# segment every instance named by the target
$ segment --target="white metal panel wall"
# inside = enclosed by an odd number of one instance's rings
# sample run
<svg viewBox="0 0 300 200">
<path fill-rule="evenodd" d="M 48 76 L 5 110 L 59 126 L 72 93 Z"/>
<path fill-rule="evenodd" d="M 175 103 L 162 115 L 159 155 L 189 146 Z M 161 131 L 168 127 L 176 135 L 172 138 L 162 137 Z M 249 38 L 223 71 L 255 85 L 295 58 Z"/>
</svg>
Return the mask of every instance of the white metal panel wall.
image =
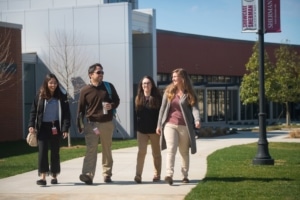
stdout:
<svg viewBox="0 0 300 200">
<path fill-rule="evenodd" d="M 51 39 L 57 31 L 64 31 L 72 36 L 74 31 L 74 19 L 73 15 L 74 9 L 72 8 L 64 8 L 62 9 L 50 9 L 49 12 L 49 17 L 48 22 L 49 30 L 45 35 L 48 40 L 49 36 L 50 38 Z"/>
<path fill-rule="evenodd" d="M 107 0 L 0 0 L 0 10 L 24 10 L 48 8 L 72 7 L 92 5 L 98 5 L 102 4 L 107 3 Z M 138 9 L 138 0 L 133 0 L 132 3 L 132 8 L 134 9 Z"/>
<path fill-rule="evenodd" d="M 137 33 L 152 33 L 152 16 L 148 14 L 143 13 L 138 10 L 134 10 L 132 13 L 132 30 Z"/>
<path fill-rule="evenodd" d="M 7 0 L 0 0 L 0 11 L 3 10 L 7 10 L 8 6 L 8 4 Z"/>
<path fill-rule="evenodd" d="M 12 12 L 5 12 L 5 11 L 1 13 L 1 10 L 0 13 L 0 21 L 14 23 L 23 25 L 22 34 L 22 53 L 25 46 L 25 42 L 24 38 L 26 34 L 24 24 L 25 24 L 24 11 Z"/>
<path fill-rule="evenodd" d="M 53 0 L 30 0 L 30 9 L 37 9 L 48 8 L 52 8 L 53 6 Z"/>
<path fill-rule="evenodd" d="M 103 4 L 102 1 L 103 0 L 77 0 L 77 6 L 92 5 L 96 5 Z"/>
<path fill-rule="evenodd" d="M 50 54 L 49 41 L 46 35 L 51 35 L 57 30 L 65 29 L 68 32 L 75 32 L 81 35 L 79 47 L 85 52 L 81 56 L 87 59 L 86 64 L 77 71 L 77 75 L 81 77 L 87 84 L 89 81 L 87 74 L 87 67 L 97 62 L 103 63 L 105 74 L 105 80 L 112 82 L 115 86 L 119 94 L 121 101 L 118 111 L 122 126 L 127 132 L 129 137 L 133 137 L 133 111 L 132 74 L 132 50 L 131 13 L 131 6 L 127 3 L 120 3 L 116 4 L 110 4 L 94 6 L 44 9 L 40 9 L 21 11 L 8 11 L 2 12 L 2 17 L 7 21 L 14 23 L 23 24 L 22 40 L 23 42 L 23 52 L 37 52 L 39 59 L 37 73 L 41 79 L 46 72 L 44 66 L 49 58 Z M 47 66 L 51 71 L 53 66 Z"/>
<path fill-rule="evenodd" d="M 78 0 L 52 0 L 53 2 L 53 7 L 63 7 L 76 6 L 76 1 Z"/>
<path fill-rule="evenodd" d="M 100 60 L 103 65 L 105 73 L 104 78 L 114 84 L 120 97 L 120 106 L 118 109 L 122 125 L 125 125 L 127 131 L 131 138 L 133 135 L 133 93 L 132 89 L 133 85 L 132 75 L 133 71 L 132 66 L 132 34 L 130 25 L 131 19 L 131 8 L 130 4 L 124 3 L 123 6 L 119 6 L 123 4 L 105 4 L 100 7 L 99 24 L 100 52 Z"/>
<path fill-rule="evenodd" d="M 132 16 L 132 30 L 135 34 L 134 36 L 136 40 L 135 46 L 133 47 L 134 51 L 134 60 L 135 58 L 134 67 L 134 75 L 137 76 L 134 80 L 138 80 L 142 77 L 139 76 L 149 75 L 152 76 L 155 82 L 157 81 L 157 55 L 156 32 L 156 13 L 154 9 L 141 9 L 139 10 L 134 10 Z M 147 70 L 143 70 L 143 68 L 147 68 Z"/>
<path fill-rule="evenodd" d="M 23 51 L 28 52 L 26 48 L 39 48 L 43 46 L 47 46 L 48 45 L 48 41 L 46 39 L 46 35 L 49 31 L 48 17 L 49 15 L 48 10 L 35 10 L 31 11 L 25 12 L 25 23 L 24 25 L 25 37 L 23 37 L 25 43 L 25 47 L 24 49 L 23 47 Z"/>
<path fill-rule="evenodd" d="M 99 24 L 100 28 L 99 32 L 100 36 L 100 43 L 102 44 L 121 43 L 128 42 L 128 38 L 124 36 L 125 30 L 128 31 L 126 26 L 128 23 L 124 24 L 126 19 L 127 21 L 128 17 L 124 15 L 129 13 L 128 12 L 125 8 L 124 6 L 119 6 L 119 4 L 107 4 L 100 7 Z"/>
<path fill-rule="evenodd" d="M 10 10 L 17 10 L 26 9 L 30 9 L 30 0 L 7 0 L 7 9 Z"/>
<path fill-rule="evenodd" d="M 98 24 L 99 18 L 99 7 L 97 6 L 90 6 L 88 7 L 78 7 L 74 8 L 74 31 L 78 34 L 83 36 L 79 38 L 78 44 L 79 42 L 79 45 L 99 45 L 99 22 Z"/>
</svg>

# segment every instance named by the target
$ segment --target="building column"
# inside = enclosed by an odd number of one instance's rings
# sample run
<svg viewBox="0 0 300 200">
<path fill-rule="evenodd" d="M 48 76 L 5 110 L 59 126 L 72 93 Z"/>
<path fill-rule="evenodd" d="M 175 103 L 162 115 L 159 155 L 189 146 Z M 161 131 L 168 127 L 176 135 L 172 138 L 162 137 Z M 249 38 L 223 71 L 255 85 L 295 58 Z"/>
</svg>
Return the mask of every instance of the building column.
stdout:
<svg viewBox="0 0 300 200">
<path fill-rule="evenodd" d="M 204 122 L 207 123 L 208 122 L 207 109 L 207 89 L 205 86 L 204 90 L 203 99 L 203 108 Z"/>
<path fill-rule="evenodd" d="M 240 87 L 238 90 L 237 101 L 238 105 L 237 106 L 237 113 L 238 121 L 241 121 L 241 107 L 240 92 Z"/>
</svg>

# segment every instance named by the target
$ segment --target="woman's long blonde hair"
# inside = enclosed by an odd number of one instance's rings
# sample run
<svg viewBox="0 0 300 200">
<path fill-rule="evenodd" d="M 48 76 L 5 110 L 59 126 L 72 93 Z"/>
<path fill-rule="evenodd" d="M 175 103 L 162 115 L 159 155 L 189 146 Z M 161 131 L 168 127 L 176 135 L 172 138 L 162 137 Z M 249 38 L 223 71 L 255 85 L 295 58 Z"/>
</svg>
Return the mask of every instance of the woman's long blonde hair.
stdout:
<svg viewBox="0 0 300 200">
<path fill-rule="evenodd" d="M 193 89 L 191 80 L 189 76 L 186 71 L 182 68 L 178 68 L 172 71 L 172 75 L 175 73 L 183 79 L 182 85 L 183 89 L 183 91 L 187 96 L 187 98 L 189 105 L 193 106 L 196 102 L 196 95 L 194 89 Z M 168 85 L 165 91 L 167 95 L 168 99 L 168 101 L 171 101 L 174 97 L 178 88 L 172 83 Z"/>
</svg>

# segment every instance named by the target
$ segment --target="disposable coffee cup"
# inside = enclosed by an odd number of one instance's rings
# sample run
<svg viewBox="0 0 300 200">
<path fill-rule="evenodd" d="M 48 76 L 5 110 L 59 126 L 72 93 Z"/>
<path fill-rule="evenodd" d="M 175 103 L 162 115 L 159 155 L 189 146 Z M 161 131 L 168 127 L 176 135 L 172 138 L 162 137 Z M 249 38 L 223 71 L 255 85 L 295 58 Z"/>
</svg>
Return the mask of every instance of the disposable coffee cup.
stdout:
<svg viewBox="0 0 300 200">
<path fill-rule="evenodd" d="M 106 106 L 107 102 L 103 102 L 102 104 L 103 108 L 103 113 L 104 115 L 108 114 L 108 112 L 106 108 Z"/>
<path fill-rule="evenodd" d="M 96 127 L 94 128 L 93 129 L 94 133 L 97 135 L 101 134 L 100 133 L 99 129 Z"/>
</svg>

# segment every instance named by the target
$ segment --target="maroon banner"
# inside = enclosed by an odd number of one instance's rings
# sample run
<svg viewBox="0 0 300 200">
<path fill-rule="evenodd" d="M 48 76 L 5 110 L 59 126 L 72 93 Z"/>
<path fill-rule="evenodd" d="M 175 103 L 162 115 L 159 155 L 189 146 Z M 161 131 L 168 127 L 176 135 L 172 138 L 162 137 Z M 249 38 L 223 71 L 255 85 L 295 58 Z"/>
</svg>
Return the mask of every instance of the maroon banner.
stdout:
<svg viewBox="0 0 300 200">
<path fill-rule="evenodd" d="M 265 12 L 264 16 L 265 24 L 265 33 L 272 33 L 281 32 L 280 19 L 280 0 L 265 0 L 264 10 Z"/>
<path fill-rule="evenodd" d="M 242 0 L 242 32 L 257 32 L 258 27 L 257 26 L 257 0 Z"/>
</svg>

